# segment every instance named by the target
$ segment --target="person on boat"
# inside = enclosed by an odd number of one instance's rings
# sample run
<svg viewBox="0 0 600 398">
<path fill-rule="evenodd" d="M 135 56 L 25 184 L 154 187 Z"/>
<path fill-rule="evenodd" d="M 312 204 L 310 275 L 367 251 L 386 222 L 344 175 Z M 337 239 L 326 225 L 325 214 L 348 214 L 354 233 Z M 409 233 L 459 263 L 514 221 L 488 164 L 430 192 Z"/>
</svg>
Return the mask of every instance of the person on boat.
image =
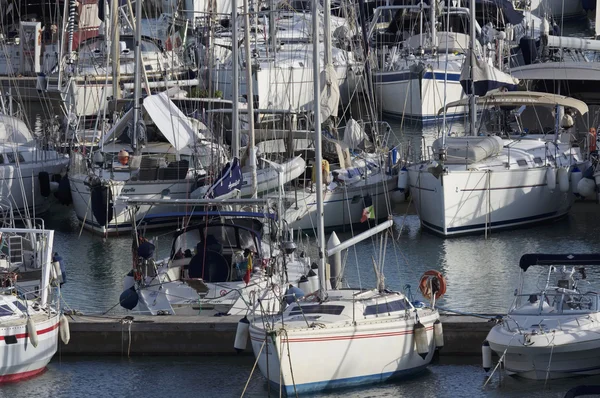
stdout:
<svg viewBox="0 0 600 398">
<path fill-rule="evenodd" d="M 196 250 L 196 254 L 191 258 L 190 262 L 187 266 L 188 274 L 188 278 L 201 278 L 210 281 L 217 278 L 222 280 L 219 270 L 219 261 L 223 260 L 222 253 L 222 246 L 213 235 L 208 235 L 204 241 L 197 242 Z"/>
</svg>

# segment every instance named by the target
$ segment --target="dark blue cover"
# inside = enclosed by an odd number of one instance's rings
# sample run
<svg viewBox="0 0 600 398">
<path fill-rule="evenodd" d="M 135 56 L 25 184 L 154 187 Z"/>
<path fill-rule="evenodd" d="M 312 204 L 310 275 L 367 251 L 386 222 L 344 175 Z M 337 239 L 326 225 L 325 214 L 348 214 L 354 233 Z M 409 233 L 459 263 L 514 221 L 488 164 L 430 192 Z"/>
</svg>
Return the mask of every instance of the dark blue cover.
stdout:
<svg viewBox="0 0 600 398">
<path fill-rule="evenodd" d="M 205 197 L 210 199 L 212 198 L 216 198 L 229 193 L 236 189 L 241 189 L 243 181 L 243 177 L 240 163 L 238 158 L 234 158 L 232 161 L 227 163 L 223 169 L 219 177 L 206 193 Z"/>
</svg>

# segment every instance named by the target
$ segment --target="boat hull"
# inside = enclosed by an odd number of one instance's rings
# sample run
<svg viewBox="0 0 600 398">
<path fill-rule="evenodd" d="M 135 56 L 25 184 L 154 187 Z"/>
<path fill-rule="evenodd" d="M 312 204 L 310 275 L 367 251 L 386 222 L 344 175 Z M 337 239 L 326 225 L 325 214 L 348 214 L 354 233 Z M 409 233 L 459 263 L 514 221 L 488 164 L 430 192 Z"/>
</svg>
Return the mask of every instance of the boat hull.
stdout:
<svg viewBox="0 0 600 398">
<path fill-rule="evenodd" d="M 561 342 L 561 337 L 549 335 L 532 336 L 528 341 L 527 345 L 523 345 L 524 337 L 520 335 L 509 335 L 492 330 L 488 338 L 490 348 L 500 356 L 504 354 L 504 368 L 507 373 L 517 375 L 524 378 L 538 380 L 555 379 L 587 375 L 600 374 L 600 358 L 597 354 L 600 347 L 600 339 L 596 338 L 575 343 L 586 331 L 571 336 L 568 342 Z M 549 339 L 556 339 L 556 344 L 548 344 Z"/>
<path fill-rule="evenodd" d="M 481 232 L 525 225 L 561 217 L 567 214 L 575 199 L 573 192 L 562 193 L 558 188 L 549 190 L 546 180 L 546 168 L 497 171 L 490 172 L 486 170 L 474 171 L 453 171 L 447 174 L 443 173 L 437 178 L 425 168 L 419 169 L 414 168 L 409 170 L 410 191 L 423 226 L 437 234 L 448 236 Z"/>
<path fill-rule="evenodd" d="M 59 330 L 59 315 L 57 314 L 42 321 L 35 321 L 36 325 L 38 337 L 38 347 L 33 347 L 29 339 L 25 319 L 22 325 L 12 326 L 0 327 L 0 339 L 4 341 L 0 350 L 0 383 L 17 381 L 32 377 L 44 371 L 48 363 L 57 351 Z M 16 336 L 16 343 L 9 343 L 5 336 Z"/>
<path fill-rule="evenodd" d="M 48 161 L 28 162 L 23 162 L 18 165 L 14 164 L 7 164 L 0 166 L 0 195 L 4 203 L 11 203 L 13 211 L 23 212 L 26 208 L 32 210 L 37 214 L 47 211 L 52 201 L 51 197 L 44 197 L 41 191 L 40 184 L 39 173 L 43 171 L 49 174 L 50 179 L 56 175 L 61 175 L 66 169 L 69 161 L 67 157 Z"/>
<path fill-rule="evenodd" d="M 434 317 L 430 316 L 420 320 L 426 328 L 430 350 L 424 359 L 411 347 L 415 346 L 413 324 L 403 319 L 385 322 L 342 326 L 333 328 L 290 330 L 280 333 L 272 332 L 267 337 L 263 330 L 253 325 L 250 328 L 251 343 L 261 371 L 272 385 L 290 395 L 377 383 L 396 378 L 413 374 L 423 370 L 430 363 L 434 353 L 433 330 Z"/>
<path fill-rule="evenodd" d="M 395 117 L 405 119 L 424 124 L 433 123 L 443 116 L 438 113 L 444 104 L 459 100 L 465 96 L 460 81 L 460 71 L 449 72 L 446 74 L 444 70 L 435 69 L 421 74 L 406 70 L 387 72 L 379 72 L 374 75 L 374 86 L 377 98 L 384 114 Z M 447 119 L 462 117 L 467 112 L 465 107 L 457 107 L 449 111 L 446 115 Z"/>
<path fill-rule="evenodd" d="M 131 231 L 132 225 L 131 211 L 123 205 L 115 205 L 113 209 L 112 218 L 105 226 L 99 224 L 92 212 L 90 192 L 90 187 L 86 182 L 87 176 L 80 174 L 74 174 L 69 176 L 74 207 L 77 217 L 86 229 L 104 234 L 116 234 Z M 161 199 L 164 191 L 168 190 L 168 196 L 173 199 L 186 199 L 192 190 L 193 184 L 191 180 L 179 180 L 175 181 L 157 181 L 150 183 L 146 181 L 139 182 L 135 181 L 115 181 L 111 182 L 112 198 L 119 196 L 134 199 Z M 170 206 L 166 207 L 141 205 L 137 207 L 134 212 L 136 222 L 144 221 L 148 229 L 162 228 L 177 225 L 177 221 L 190 213 L 191 209 L 184 206 Z"/>
<path fill-rule="evenodd" d="M 324 220 L 325 228 L 334 228 L 343 227 L 354 224 L 368 226 L 368 222 L 361 223 L 365 206 L 365 197 L 371 196 L 376 220 L 387 218 L 392 211 L 390 201 L 391 193 L 398 190 L 397 185 L 397 176 L 382 175 L 370 176 L 368 184 L 358 183 L 345 189 L 339 188 L 333 191 L 325 191 L 324 196 Z M 310 193 L 301 192 L 296 201 L 293 195 L 294 202 L 288 207 L 283 216 L 291 229 L 316 230 L 317 220 L 316 192 Z"/>
</svg>

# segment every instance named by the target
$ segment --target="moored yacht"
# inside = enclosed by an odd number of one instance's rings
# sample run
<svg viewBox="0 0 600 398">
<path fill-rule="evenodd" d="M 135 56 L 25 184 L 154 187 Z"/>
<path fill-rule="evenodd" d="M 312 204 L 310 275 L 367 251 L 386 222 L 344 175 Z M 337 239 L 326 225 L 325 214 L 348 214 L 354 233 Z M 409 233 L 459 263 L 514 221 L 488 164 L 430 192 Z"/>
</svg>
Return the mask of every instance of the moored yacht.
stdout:
<svg viewBox="0 0 600 398">
<path fill-rule="evenodd" d="M 557 128 L 550 134 L 527 134 L 520 124 L 507 125 L 505 120 L 517 117 L 509 111 L 522 106 L 535 106 L 537 111 L 544 107 L 564 107 L 585 114 L 589 110 L 583 102 L 566 97 L 543 93 L 523 92 L 499 92 L 476 98 L 478 105 L 496 108 L 496 115 L 505 114 L 504 122 L 490 124 L 489 135 L 439 138 L 431 146 L 431 157 L 424 162 L 416 163 L 408 167 L 410 191 L 423 226 L 435 233 L 445 236 L 451 236 L 468 233 L 486 233 L 491 230 L 528 224 L 560 217 L 567 214 L 574 200 L 578 182 L 571 172 L 585 170 L 586 164 L 578 147 L 573 147 L 568 137 L 564 143 L 559 138 L 564 130 Z M 447 106 L 466 105 L 468 101 L 461 101 Z"/>
<path fill-rule="evenodd" d="M 600 265 L 600 254 L 525 254 L 520 258 L 521 277 L 514 301 L 508 313 L 499 325 L 494 326 L 487 336 L 489 347 L 501 357 L 506 372 L 530 379 L 543 380 L 595 374 L 600 373 L 600 359 L 597 354 L 600 347 L 600 303 L 598 293 L 592 290 L 587 279 L 586 267 Z M 545 286 L 541 289 L 525 282 L 525 272 L 532 268 L 533 278 L 538 281 L 542 278 L 546 280 Z"/>
</svg>

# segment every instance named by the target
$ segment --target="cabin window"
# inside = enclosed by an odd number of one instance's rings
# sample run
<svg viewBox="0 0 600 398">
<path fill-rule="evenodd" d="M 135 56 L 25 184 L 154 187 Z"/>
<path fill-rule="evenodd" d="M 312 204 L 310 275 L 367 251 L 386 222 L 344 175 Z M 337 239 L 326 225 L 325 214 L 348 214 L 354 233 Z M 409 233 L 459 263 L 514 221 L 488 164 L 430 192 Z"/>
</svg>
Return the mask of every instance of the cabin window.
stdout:
<svg viewBox="0 0 600 398">
<path fill-rule="evenodd" d="M 518 165 L 521 166 L 527 166 L 527 161 L 523 159 L 518 159 L 517 162 Z"/>
<path fill-rule="evenodd" d="M 299 306 L 297 305 L 291 309 L 289 315 L 314 314 L 322 314 L 339 315 L 344 311 L 344 306 L 340 305 L 307 305 Z"/>
<path fill-rule="evenodd" d="M 16 159 L 18 159 L 19 163 L 25 162 L 25 160 L 21 153 L 18 153 L 16 158 L 15 155 L 15 154 L 11 152 L 7 153 L 6 153 L 9 163 L 16 163 Z"/>
<path fill-rule="evenodd" d="M 534 159 L 533 159 L 536 165 L 537 164 L 539 165 L 543 163 L 542 159 L 540 158 L 542 157 L 534 157 Z"/>
<path fill-rule="evenodd" d="M 7 305 L 0 305 L 0 317 L 5 316 L 9 316 L 14 314 L 14 311 Z"/>
<path fill-rule="evenodd" d="M 23 312 L 27 312 L 27 307 L 25 305 L 18 301 L 14 301 L 16 302 L 13 302 L 13 305 L 19 309 L 19 310 Z"/>
<path fill-rule="evenodd" d="M 404 300 L 396 300 L 394 301 L 388 302 L 372 305 L 367 306 L 364 311 L 364 316 L 371 315 L 383 314 L 400 311 L 403 311 L 407 309 L 407 306 Z"/>
</svg>

